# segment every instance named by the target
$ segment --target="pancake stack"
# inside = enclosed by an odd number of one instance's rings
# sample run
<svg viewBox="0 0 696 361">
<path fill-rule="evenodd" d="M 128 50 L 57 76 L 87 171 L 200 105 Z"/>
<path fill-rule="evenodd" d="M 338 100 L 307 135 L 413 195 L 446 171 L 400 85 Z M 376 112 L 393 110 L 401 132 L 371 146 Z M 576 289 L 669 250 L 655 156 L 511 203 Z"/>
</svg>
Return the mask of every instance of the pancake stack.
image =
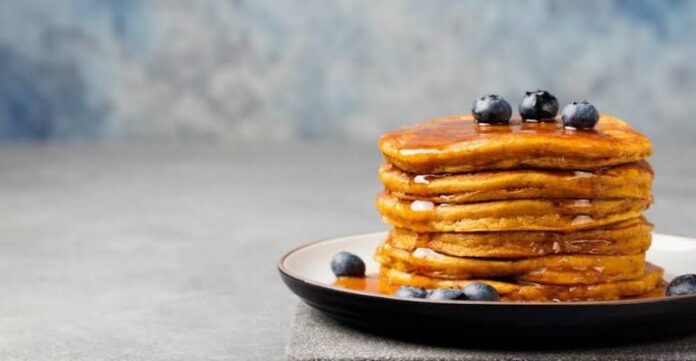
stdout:
<svg viewBox="0 0 696 361">
<path fill-rule="evenodd" d="M 379 141 L 386 161 L 378 171 L 385 188 L 377 197 L 377 206 L 385 221 L 394 227 L 375 253 L 375 258 L 381 265 L 381 276 L 390 284 L 429 288 L 461 288 L 474 281 L 487 283 L 495 288 L 504 300 L 527 301 L 570 301 L 619 299 L 648 293 L 662 283 L 662 269 L 645 262 L 645 253 L 650 246 L 652 226 L 642 215 L 652 202 L 651 188 L 653 173 L 647 159 L 653 150 L 649 140 L 616 117 L 601 115 L 594 129 L 582 130 L 564 128 L 560 122 L 526 122 L 514 117 L 509 124 L 495 125 L 477 124 L 471 116 L 457 116 L 430 120 L 387 133 Z"/>
</svg>

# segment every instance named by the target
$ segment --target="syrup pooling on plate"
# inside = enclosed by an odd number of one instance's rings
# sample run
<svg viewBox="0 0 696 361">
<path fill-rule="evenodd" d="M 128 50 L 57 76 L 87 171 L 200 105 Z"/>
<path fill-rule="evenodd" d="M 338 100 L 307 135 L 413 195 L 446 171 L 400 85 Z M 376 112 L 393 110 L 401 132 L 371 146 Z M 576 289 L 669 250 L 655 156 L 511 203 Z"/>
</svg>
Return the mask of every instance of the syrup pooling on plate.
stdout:
<svg viewBox="0 0 696 361">
<path fill-rule="evenodd" d="M 664 298 L 667 284 L 662 278 L 662 269 L 648 262 L 645 269 L 645 275 L 642 279 L 621 282 L 593 285 L 580 285 L 568 287 L 556 286 L 527 281 L 514 281 L 507 279 L 476 280 L 462 281 L 467 284 L 480 282 L 488 284 L 497 289 L 503 302 L 515 302 L 542 301 L 552 302 L 575 301 L 589 301 L 596 300 L 591 298 L 579 299 L 572 299 L 574 294 L 595 294 L 598 300 L 620 300 Z M 401 285 L 406 284 L 431 290 L 435 288 L 433 280 L 426 277 L 406 274 L 406 282 L 398 277 L 402 273 L 396 272 L 397 277 L 390 276 L 391 270 L 382 267 L 380 274 L 361 277 L 338 277 L 332 285 L 345 289 L 382 295 L 394 295 Z M 465 286 L 459 281 L 452 281 L 447 287 L 454 288 Z M 613 297 L 605 298 L 606 294 L 613 294 Z M 641 289 L 648 289 L 644 292 L 640 292 Z M 624 296 L 620 296 L 621 292 L 625 292 Z M 396 279 L 395 283 L 389 282 Z M 651 283 L 655 285 L 651 287 Z"/>
<path fill-rule="evenodd" d="M 364 292 L 380 295 L 393 296 L 400 286 L 395 285 L 391 285 L 378 275 L 369 275 L 365 277 L 343 277 L 337 278 L 333 285 L 337 287 L 355 291 Z M 657 287 L 648 292 L 636 295 L 621 297 L 620 300 L 643 299 L 657 299 L 665 297 L 666 282 L 661 281 Z M 503 295 L 500 299 L 504 302 L 520 302 L 531 301 L 514 295 Z M 549 302 L 562 302 L 557 298 L 559 294 L 549 294 Z M 529 287 L 543 287 L 542 285 L 531 283 L 524 283 Z"/>
<path fill-rule="evenodd" d="M 338 277 L 334 283 L 335 286 L 352 290 L 366 292 L 383 295 L 391 295 L 395 293 L 398 288 L 397 286 L 390 285 L 387 281 L 378 275 L 368 275 L 364 277 Z"/>
</svg>

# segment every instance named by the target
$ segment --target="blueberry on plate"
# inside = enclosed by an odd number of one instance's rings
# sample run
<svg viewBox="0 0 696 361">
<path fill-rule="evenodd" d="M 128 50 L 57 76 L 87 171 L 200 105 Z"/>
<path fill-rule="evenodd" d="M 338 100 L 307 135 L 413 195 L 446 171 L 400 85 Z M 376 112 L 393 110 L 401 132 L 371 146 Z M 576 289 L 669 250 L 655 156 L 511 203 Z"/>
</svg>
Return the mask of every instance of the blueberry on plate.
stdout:
<svg viewBox="0 0 696 361">
<path fill-rule="evenodd" d="M 574 102 L 565 106 L 561 114 L 561 119 L 564 126 L 580 129 L 591 129 L 596 125 L 599 119 L 599 113 L 595 107 L 587 101 L 581 102 Z"/>
<path fill-rule="evenodd" d="M 424 288 L 419 288 L 407 286 L 401 286 L 394 295 L 398 297 L 407 298 L 418 298 L 422 299 L 427 297 L 428 293 Z"/>
<path fill-rule="evenodd" d="M 499 95 L 492 94 L 476 99 L 472 107 L 472 114 L 478 123 L 495 124 L 508 124 L 512 113 L 512 109 L 509 103 Z"/>
<path fill-rule="evenodd" d="M 344 276 L 360 277 L 365 275 L 365 264 L 361 258 L 354 254 L 344 251 L 336 254 L 331 261 L 331 269 L 335 276 L 339 277 Z"/>
<path fill-rule="evenodd" d="M 438 288 L 433 290 L 428 294 L 426 298 L 432 300 L 465 300 L 467 299 L 463 292 L 459 289 L 447 288 Z"/>
<path fill-rule="evenodd" d="M 462 291 L 468 300 L 477 301 L 499 301 L 500 297 L 498 293 L 495 288 L 489 285 L 484 283 L 476 282 L 477 283 L 472 283 L 463 288 Z"/>
<path fill-rule="evenodd" d="M 686 275 L 681 275 L 673 279 L 669 284 L 666 290 L 666 296 L 676 296 L 683 295 L 696 294 L 696 274 L 684 274 Z"/>
<path fill-rule="evenodd" d="M 538 90 L 534 92 L 529 91 L 525 92 L 525 96 L 519 105 L 518 110 L 521 116 L 524 120 L 531 119 L 542 121 L 545 120 L 553 120 L 558 112 L 559 108 L 559 103 L 555 96 L 544 90 Z"/>
</svg>

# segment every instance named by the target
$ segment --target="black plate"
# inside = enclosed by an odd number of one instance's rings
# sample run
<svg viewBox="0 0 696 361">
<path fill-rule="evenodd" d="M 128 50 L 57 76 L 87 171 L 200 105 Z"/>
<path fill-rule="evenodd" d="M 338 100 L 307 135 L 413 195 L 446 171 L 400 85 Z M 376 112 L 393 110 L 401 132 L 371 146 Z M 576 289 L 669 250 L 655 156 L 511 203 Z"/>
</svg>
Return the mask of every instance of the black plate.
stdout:
<svg viewBox="0 0 696 361">
<path fill-rule="evenodd" d="M 646 338 L 651 339 L 696 331 L 696 296 L 592 302 L 560 303 L 539 302 L 535 303 L 452 301 L 437 301 L 399 298 L 339 288 L 331 285 L 334 279 L 329 267 L 331 257 L 340 250 L 358 254 L 366 261 L 369 273 L 376 273 L 377 265 L 372 260 L 372 252 L 383 237 L 383 232 L 338 238 L 309 244 L 291 251 L 282 257 L 278 265 L 281 276 L 286 285 L 307 304 L 346 324 L 366 330 L 401 337 L 436 340 L 461 344 L 472 340 L 498 342 L 503 336 L 506 344 L 512 339 L 527 343 L 536 340 L 561 343 L 578 343 Z M 668 274 L 679 274 L 695 268 L 692 261 L 696 256 L 696 243 L 693 239 L 656 234 L 647 259 L 666 268 Z"/>
</svg>

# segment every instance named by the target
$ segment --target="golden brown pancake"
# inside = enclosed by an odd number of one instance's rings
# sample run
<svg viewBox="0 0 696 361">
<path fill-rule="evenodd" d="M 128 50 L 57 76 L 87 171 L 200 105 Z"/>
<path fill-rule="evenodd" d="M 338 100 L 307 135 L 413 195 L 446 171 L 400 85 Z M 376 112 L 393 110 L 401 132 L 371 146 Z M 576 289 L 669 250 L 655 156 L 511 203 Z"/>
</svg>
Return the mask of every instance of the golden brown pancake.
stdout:
<svg viewBox="0 0 696 361">
<path fill-rule="evenodd" d="M 509 125 L 477 125 L 471 116 L 453 116 L 426 121 L 392 131 L 382 136 L 379 146 L 386 159 L 399 168 L 415 174 L 467 172 L 497 169 L 538 168 L 553 169 L 590 170 L 643 160 L 652 154 L 652 145 L 648 139 L 617 118 L 602 113 L 594 130 L 572 130 L 563 127 L 560 122 L 522 122 L 519 116 L 512 118 Z"/>
<path fill-rule="evenodd" d="M 377 207 L 387 222 L 397 227 L 409 229 L 418 232 L 462 232 L 528 230 L 572 231 L 593 228 L 637 217 L 650 205 L 650 200 L 625 198 L 621 199 L 576 200 L 572 199 L 536 199 L 510 200 L 463 204 L 436 204 L 426 201 L 412 201 L 402 200 L 383 190 L 376 200 Z"/>
<path fill-rule="evenodd" d="M 650 198 L 653 175 L 650 165 L 645 161 L 600 169 L 595 171 L 546 170 L 532 169 L 525 170 L 487 171 L 470 173 L 417 175 L 405 172 L 390 164 L 385 164 L 380 167 L 379 173 L 380 179 L 391 192 L 399 198 L 413 200 L 425 200 L 437 203 L 466 203 L 495 200 L 545 198 L 585 198 L 589 199 L 604 198 Z"/>
<path fill-rule="evenodd" d="M 528 284 L 485 279 L 481 280 L 448 280 L 414 274 L 387 267 L 382 267 L 379 274 L 389 283 L 396 286 L 405 285 L 415 287 L 430 288 L 462 288 L 473 282 L 484 282 L 494 287 L 501 296 L 503 301 L 584 301 L 615 300 L 628 297 L 642 295 L 647 293 L 661 285 L 664 270 L 647 262 L 643 275 L 635 279 L 615 282 L 590 285 L 574 285 L 568 286 Z"/>
<path fill-rule="evenodd" d="M 594 255 L 557 255 L 518 259 L 490 259 L 455 257 L 445 255 L 426 248 L 418 248 L 411 252 L 396 248 L 387 243 L 382 243 L 375 253 L 375 260 L 383 266 L 411 273 L 446 279 L 462 279 L 508 277 L 520 281 L 559 285 L 594 284 L 634 279 L 642 276 L 645 260 L 644 254 L 610 256 Z"/>
<path fill-rule="evenodd" d="M 639 217 L 613 224 L 588 230 L 573 232 L 531 231 L 505 231 L 501 232 L 441 233 L 419 233 L 403 228 L 394 228 L 386 239 L 393 247 L 409 251 L 419 248 L 429 248 L 436 252 L 456 257 L 507 258 L 535 257 L 558 254 L 625 255 L 643 253 L 648 249 L 651 243 L 653 226 L 643 218 Z"/>
</svg>

